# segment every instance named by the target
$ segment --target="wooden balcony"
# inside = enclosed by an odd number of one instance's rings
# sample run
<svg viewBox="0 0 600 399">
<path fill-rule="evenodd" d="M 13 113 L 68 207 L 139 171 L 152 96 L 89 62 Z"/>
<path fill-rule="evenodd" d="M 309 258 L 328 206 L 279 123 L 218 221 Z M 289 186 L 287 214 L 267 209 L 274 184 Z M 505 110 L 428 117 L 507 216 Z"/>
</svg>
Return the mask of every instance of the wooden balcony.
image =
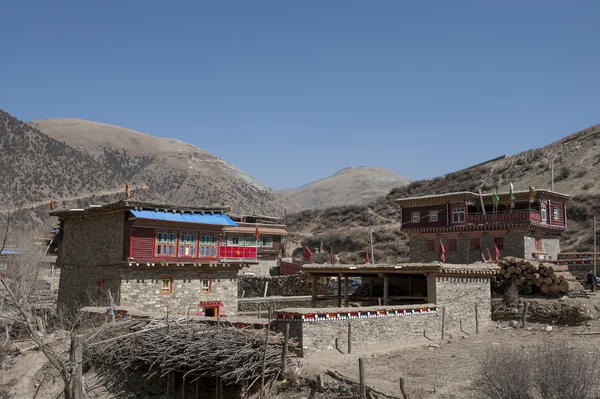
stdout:
<svg viewBox="0 0 600 399">
<path fill-rule="evenodd" d="M 481 214 L 468 214 L 468 223 L 472 224 L 504 223 L 529 221 L 540 224 L 541 220 L 539 212 L 531 210 L 517 210 L 519 211 L 496 213 L 489 213 L 485 215 Z"/>
</svg>

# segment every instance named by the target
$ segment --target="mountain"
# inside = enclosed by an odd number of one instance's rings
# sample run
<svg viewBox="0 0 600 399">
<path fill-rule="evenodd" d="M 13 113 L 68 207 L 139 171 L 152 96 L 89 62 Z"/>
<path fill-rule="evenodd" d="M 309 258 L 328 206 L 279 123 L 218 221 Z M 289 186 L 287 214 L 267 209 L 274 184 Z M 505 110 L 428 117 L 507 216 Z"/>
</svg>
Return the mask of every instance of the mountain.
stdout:
<svg viewBox="0 0 600 399">
<path fill-rule="evenodd" d="M 574 196 L 567 204 L 568 229 L 561 239 L 561 250 L 566 251 L 593 251 L 592 216 L 600 212 L 600 125 L 594 125 L 541 148 L 529 150 L 512 156 L 503 156 L 471 167 L 429 180 L 420 180 L 392 190 L 388 195 L 378 198 L 369 204 L 360 206 L 345 206 L 316 210 L 307 210 L 288 217 L 289 230 L 293 233 L 290 238 L 313 247 L 323 243 L 334 242 L 338 253 L 343 261 L 351 262 L 360 261 L 368 244 L 368 226 L 373 224 L 376 260 L 391 262 L 406 259 L 409 250 L 407 238 L 399 229 L 399 214 L 395 199 L 405 197 L 427 195 L 466 190 L 476 192 L 480 189 L 486 194 L 497 189 L 501 192 L 508 192 L 509 182 L 513 183 L 516 190 L 527 190 L 530 185 L 539 188 L 551 189 L 552 171 L 554 171 L 554 190 Z"/>
<path fill-rule="evenodd" d="M 304 209 L 324 208 L 330 206 L 365 204 L 380 196 L 387 194 L 391 189 L 408 184 L 411 180 L 406 177 L 387 169 L 367 166 L 362 166 L 357 168 L 348 167 L 341 170 L 329 177 L 315 181 L 295 189 L 285 189 L 281 192 L 292 198 Z"/>
<path fill-rule="evenodd" d="M 232 207 L 234 213 L 256 213 L 276 216 L 283 215 L 284 206 L 291 211 L 299 209 L 290 199 L 252 178 L 231 164 L 193 145 L 174 139 L 160 138 L 126 128 L 78 119 L 61 118 L 33 121 L 29 124 L 52 138 L 84 153 L 103 166 L 102 170 L 111 171 L 120 175 L 122 181 L 128 180 L 132 191 L 132 198 L 158 200 L 171 203 L 190 203 L 205 204 L 224 203 Z"/>
<path fill-rule="evenodd" d="M 72 198 L 82 196 L 89 196 L 95 193 L 110 193 L 120 186 L 121 177 L 113 170 L 106 170 L 102 173 L 97 173 L 103 166 L 91 156 L 54 139 L 25 123 L 0 110 L 0 190 L 0 209 L 29 206 L 34 207 L 41 204 L 47 205 L 50 198 Z"/>
</svg>

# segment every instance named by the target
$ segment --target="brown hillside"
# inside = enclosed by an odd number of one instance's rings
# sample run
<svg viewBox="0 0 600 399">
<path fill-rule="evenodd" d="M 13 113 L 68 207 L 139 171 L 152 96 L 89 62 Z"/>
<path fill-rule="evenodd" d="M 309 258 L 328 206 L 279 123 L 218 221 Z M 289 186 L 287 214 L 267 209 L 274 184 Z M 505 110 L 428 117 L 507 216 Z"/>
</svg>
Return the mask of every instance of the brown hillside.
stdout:
<svg viewBox="0 0 600 399">
<path fill-rule="evenodd" d="M 462 170 L 429 180 L 420 180 L 399 188 L 365 206 L 341 207 L 305 211 L 290 216 L 288 221 L 295 240 L 313 247 L 318 246 L 322 239 L 325 243 L 333 241 L 342 259 L 349 262 L 362 259 L 367 245 L 367 225 L 372 224 L 375 230 L 375 259 L 393 261 L 405 257 L 408 252 L 407 239 L 398 229 L 398 209 L 394 202 L 397 198 L 465 190 L 491 192 L 497 188 L 502 192 L 508 192 L 508 185 L 511 181 L 517 190 L 526 190 L 530 184 L 538 188 L 551 188 L 551 164 L 550 159 L 554 158 L 554 190 L 573 195 L 573 199 L 567 205 L 569 228 L 561 242 L 562 251 L 591 251 L 593 240 L 591 219 L 594 213 L 600 215 L 600 171 L 598 167 L 600 160 L 600 125 L 595 125 L 544 147 L 523 152 L 512 156 Z"/>
<path fill-rule="evenodd" d="M 344 168 L 331 176 L 305 185 L 296 189 L 285 189 L 281 192 L 288 195 L 305 209 L 325 208 L 331 206 L 347 205 L 368 204 L 376 198 L 387 194 L 391 189 L 408 184 L 411 180 L 406 177 L 387 169 L 375 167 L 362 166 L 357 168 Z"/>
<path fill-rule="evenodd" d="M 112 170 L 102 171 L 102 165 L 86 153 L 76 150 L 61 142 L 54 139 L 25 123 L 0 110 L 0 190 L 0 209 L 12 209 L 43 204 L 47 206 L 49 199 L 63 197 L 90 196 L 96 194 L 115 191 L 117 187 L 122 186 L 122 178 Z"/>
<path fill-rule="evenodd" d="M 113 170 L 129 181 L 132 187 L 132 195 L 140 199 L 158 199 L 164 202 L 210 204 L 223 202 L 232 207 L 232 211 L 238 213 L 251 213 L 255 212 L 270 215 L 283 215 L 284 206 L 291 211 L 299 208 L 289 198 L 255 180 L 227 162 L 193 145 L 173 139 L 159 138 L 133 130 L 105 124 L 76 119 L 62 118 L 36 121 L 29 123 L 48 135 L 88 154 L 104 166 L 105 170 Z"/>
</svg>

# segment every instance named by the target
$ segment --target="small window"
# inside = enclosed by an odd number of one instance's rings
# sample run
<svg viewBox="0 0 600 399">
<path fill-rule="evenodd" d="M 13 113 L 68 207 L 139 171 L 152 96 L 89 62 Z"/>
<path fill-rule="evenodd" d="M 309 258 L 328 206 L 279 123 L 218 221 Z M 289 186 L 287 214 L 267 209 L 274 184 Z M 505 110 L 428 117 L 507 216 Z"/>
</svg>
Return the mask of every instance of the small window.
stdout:
<svg viewBox="0 0 600 399">
<path fill-rule="evenodd" d="M 504 237 L 495 237 L 494 239 L 494 243 L 498 250 L 503 250 L 504 248 Z"/>
<path fill-rule="evenodd" d="M 412 222 L 415 223 L 419 223 L 420 219 L 420 212 L 412 212 Z"/>
<path fill-rule="evenodd" d="M 541 220 L 544 224 L 547 221 L 546 208 L 547 207 L 543 204 L 541 207 Z"/>
<path fill-rule="evenodd" d="M 209 278 L 203 278 L 202 281 L 202 293 L 211 293 L 211 279 Z"/>
<path fill-rule="evenodd" d="M 239 245 L 240 241 L 240 237 L 236 236 L 228 236 L 228 244 L 231 245 Z"/>
<path fill-rule="evenodd" d="M 465 222 L 465 208 L 461 207 L 462 208 L 454 208 L 453 211 L 453 223 L 461 223 Z"/>
<path fill-rule="evenodd" d="M 478 238 L 471 238 L 470 243 L 470 251 L 480 251 L 480 239 Z"/>
<path fill-rule="evenodd" d="M 216 307 L 204 307 L 204 316 L 207 317 L 218 317 L 219 315 L 219 308 L 215 306 Z"/>
<path fill-rule="evenodd" d="M 537 253 L 541 253 L 543 248 L 541 239 L 537 238 L 535 240 L 535 245 L 536 251 Z"/>
<path fill-rule="evenodd" d="M 273 245 L 273 243 L 272 236 L 261 236 L 262 242 L 263 243 L 261 243 L 263 247 L 272 247 Z"/>
<path fill-rule="evenodd" d="M 433 252 L 435 248 L 435 241 L 431 239 L 427 239 L 426 242 L 426 251 L 431 252 Z"/>
<path fill-rule="evenodd" d="M 448 240 L 448 251 L 457 251 L 457 239 L 453 238 L 452 238 Z"/>
<path fill-rule="evenodd" d="M 437 222 L 438 220 L 438 211 L 430 211 L 430 222 Z"/>
<path fill-rule="evenodd" d="M 553 211 L 553 219 L 556 220 L 559 218 L 559 212 L 558 208 L 554 208 Z"/>
<path fill-rule="evenodd" d="M 172 292 L 172 277 L 170 276 L 161 276 L 160 283 L 160 293 L 163 294 L 171 294 Z"/>
</svg>

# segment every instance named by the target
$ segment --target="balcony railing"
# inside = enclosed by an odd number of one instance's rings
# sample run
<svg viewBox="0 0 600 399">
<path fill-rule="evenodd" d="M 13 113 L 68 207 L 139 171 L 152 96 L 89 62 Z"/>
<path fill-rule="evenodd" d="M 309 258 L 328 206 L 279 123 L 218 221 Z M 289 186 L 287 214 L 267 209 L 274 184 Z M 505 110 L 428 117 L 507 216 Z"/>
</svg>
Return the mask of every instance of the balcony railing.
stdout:
<svg viewBox="0 0 600 399">
<path fill-rule="evenodd" d="M 519 210 L 519 211 L 495 213 L 489 213 L 485 215 L 481 214 L 468 214 L 468 223 L 473 224 L 498 223 L 501 222 L 528 221 L 539 223 L 541 220 L 539 212 L 532 210 Z"/>
</svg>

